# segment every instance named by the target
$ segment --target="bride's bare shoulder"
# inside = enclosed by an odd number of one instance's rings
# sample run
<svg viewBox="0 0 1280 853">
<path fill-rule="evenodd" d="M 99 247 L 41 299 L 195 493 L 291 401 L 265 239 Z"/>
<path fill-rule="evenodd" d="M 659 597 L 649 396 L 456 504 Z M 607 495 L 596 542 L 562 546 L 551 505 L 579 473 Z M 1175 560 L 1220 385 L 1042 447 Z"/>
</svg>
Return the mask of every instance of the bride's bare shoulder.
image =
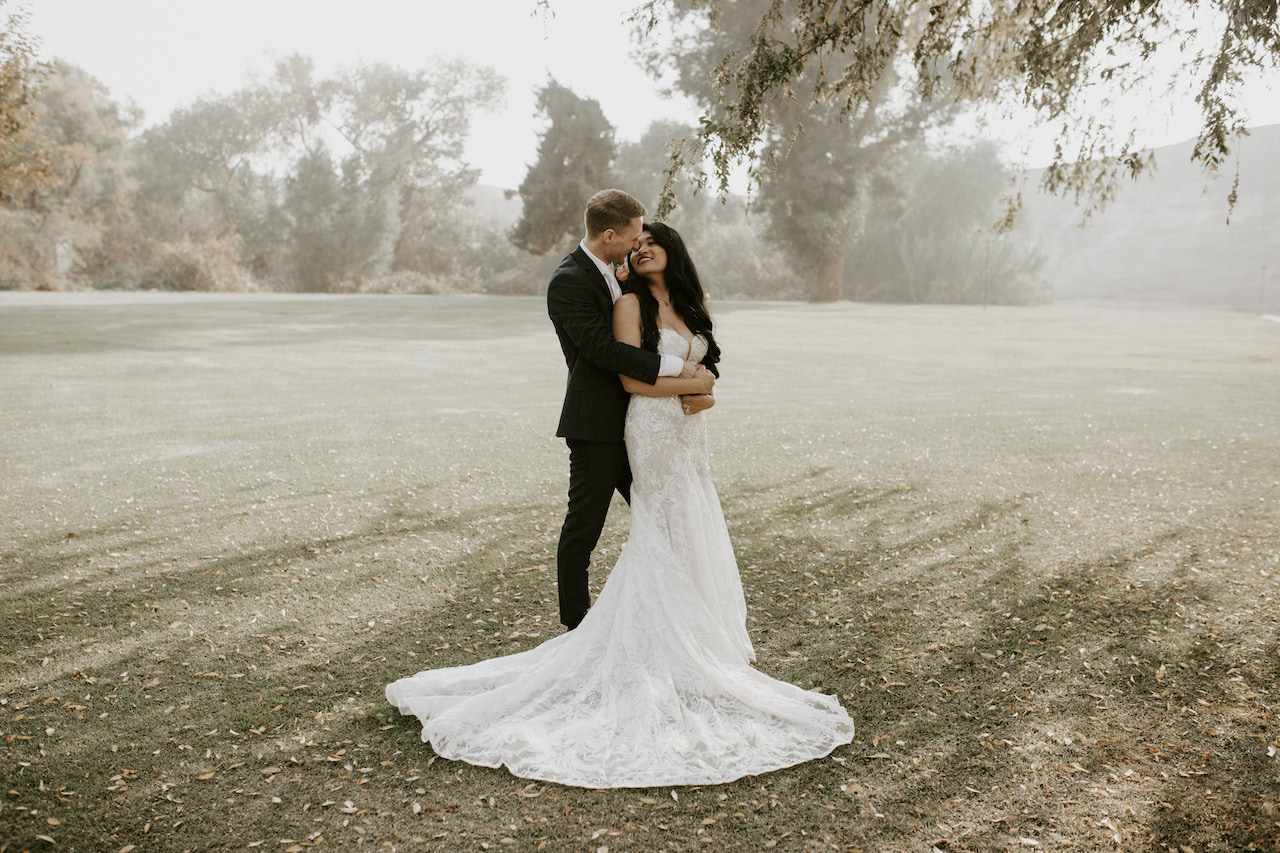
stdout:
<svg viewBox="0 0 1280 853">
<path fill-rule="evenodd" d="M 614 303 L 612 318 L 612 324 L 615 338 L 620 341 L 639 347 L 641 338 L 641 316 L 638 298 L 633 294 L 624 294 Z"/>
<path fill-rule="evenodd" d="M 632 293 L 624 293 L 618 298 L 613 307 L 613 315 L 615 318 L 622 317 L 639 317 L 639 304 L 638 297 Z"/>
</svg>

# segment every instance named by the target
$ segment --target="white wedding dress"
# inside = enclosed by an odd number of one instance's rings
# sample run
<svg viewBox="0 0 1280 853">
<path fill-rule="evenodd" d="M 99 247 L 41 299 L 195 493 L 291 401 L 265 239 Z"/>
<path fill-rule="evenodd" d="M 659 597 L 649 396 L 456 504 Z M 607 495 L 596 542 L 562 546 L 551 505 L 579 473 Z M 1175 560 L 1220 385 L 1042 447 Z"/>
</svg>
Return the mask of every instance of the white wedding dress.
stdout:
<svg viewBox="0 0 1280 853">
<path fill-rule="evenodd" d="M 624 435 L 633 473 L 630 537 L 597 599 L 579 626 L 530 650 L 461 667 L 425 671 L 390 684 L 386 698 L 403 713 L 417 715 L 423 726 L 422 738 L 441 756 L 487 767 L 507 766 L 516 776 L 591 788 L 638 787 L 724 783 L 818 758 L 853 739 L 853 723 L 836 699 L 769 678 L 749 666 L 755 655 L 744 625 L 747 606 L 719 501 L 710 477 L 705 425 L 701 415 L 685 416 L 677 398 L 631 397 Z M 706 353 L 706 341 L 696 336 L 691 346 L 677 331 L 662 329 L 659 351 L 700 360 Z"/>
</svg>

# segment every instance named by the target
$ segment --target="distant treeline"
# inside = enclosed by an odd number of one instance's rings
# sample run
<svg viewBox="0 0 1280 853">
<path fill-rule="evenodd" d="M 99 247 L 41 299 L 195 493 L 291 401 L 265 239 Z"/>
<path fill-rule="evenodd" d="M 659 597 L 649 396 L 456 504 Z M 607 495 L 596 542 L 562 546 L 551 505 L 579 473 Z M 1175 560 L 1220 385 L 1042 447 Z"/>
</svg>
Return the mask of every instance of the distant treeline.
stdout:
<svg viewBox="0 0 1280 853">
<path fill-rule="evenodd" d="M 477 174 L 462 157 L 472 115 L 497 105 L 506 83 L 491 71 L 458 62 L 438 62 L 415 72 L 377 63 L 318 78 L 309 59 L 295 56 L 279 62 L 272 77 L 227 95 L 203 97 L 150 127 L 84 70 L 63 62 L 26 65 L 20 99 L 5 106 L 16 122 L 0 143 L 0 289 L 138 289 L 219 291 L 537 293 L 563 252 L 581 238 L 581 209 L 588 195 L 604 186 L 623 186 L 656 210 L 671 144 L 690 129 L 658 120 L 639 141 L 618 143 L 599 106 L 550 80 L 538 90 L 542 127 L 538 157 L 518 191 L 519 216 L 498 205 L 478 205 Z M 928 147 L 922 133 L 901 135 L 894 145 L 849 144 L 829 125 L 810 117 L 773 160 L 777 168 L 757 176 L 753 202 L 696 188 L 699 175 L 675 183 L 679 205 L 669 219 L 686 236 L 709 290 L 718 298 L 1025 303 L 1046 301 L 1041 254 L 1024 236 L 990 233 L 1009 177 L 992 146 Z"/>
</svg>

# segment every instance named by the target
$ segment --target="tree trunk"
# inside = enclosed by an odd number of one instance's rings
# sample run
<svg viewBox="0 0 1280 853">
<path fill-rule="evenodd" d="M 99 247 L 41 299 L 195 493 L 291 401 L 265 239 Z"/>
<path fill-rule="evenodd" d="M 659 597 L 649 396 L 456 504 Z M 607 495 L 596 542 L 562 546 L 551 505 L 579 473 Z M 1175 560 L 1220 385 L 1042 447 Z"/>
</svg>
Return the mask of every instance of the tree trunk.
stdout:
<svg viewBox="0 0 1280 853">
<path fill-rule="evenodd" d="M 815 288 L 810 301 L 814 303 L 829 303 L 838 301 L 843 298 L 844 277 L 845 265 L 847 254 L 847 241 L 842 241 L 832 253 L 824 259 L 820 267 Z"/>
</svg>

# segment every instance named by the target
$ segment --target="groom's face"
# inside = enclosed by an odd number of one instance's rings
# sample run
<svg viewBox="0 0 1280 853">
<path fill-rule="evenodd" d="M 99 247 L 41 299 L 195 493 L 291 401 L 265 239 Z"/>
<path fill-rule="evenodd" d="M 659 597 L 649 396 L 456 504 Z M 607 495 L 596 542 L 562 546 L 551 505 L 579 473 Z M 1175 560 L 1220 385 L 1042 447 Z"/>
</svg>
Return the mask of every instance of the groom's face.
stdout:
<svg viewBox="0 0 1280 853">
<path fill-rule="evenodd" d="M 618 265 L 622 264 L 626 259 L 628 254 L 638 247 L 643 222 L 641 217 L 635 217 L 621 230 L 611 230 L 606 232 L 606 244 L 608 257 L 602 257 L 604 261 Z"/>
</svg>

